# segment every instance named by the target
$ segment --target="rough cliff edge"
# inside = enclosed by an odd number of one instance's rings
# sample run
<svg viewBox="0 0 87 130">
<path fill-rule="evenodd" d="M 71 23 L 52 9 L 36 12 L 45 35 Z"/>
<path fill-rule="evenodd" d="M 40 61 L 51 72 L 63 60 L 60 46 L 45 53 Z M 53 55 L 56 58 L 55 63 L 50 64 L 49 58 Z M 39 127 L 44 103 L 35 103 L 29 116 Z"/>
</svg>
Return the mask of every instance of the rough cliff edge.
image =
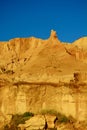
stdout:
<svg viewBox="0 0 87 130">
<path fill-rule="evenodd" d="M 56 109 L 56 111 L 62 112 L 67 115 L 71 115 L 78 120 L 79 120 L 83 121 L 87 119 L 87 37 L 80 38 L 80 39 L 71 44 L 67 43 L 62 43 L 57 37 L 57 36 L 56 32 L 52 30 L 51 33 L 50 37 L 46 40 L 39 39 L 34 37 L 28 38 L 16 38 L 11 40 L 7 42 L 0 42 L 0 122 L 2 123 L 9 118 L 10 115 L 18 113 L 23 113 L 27 111 L 31 111 L 32 112 L 37 113 L 44 109 Z"/>
</svg>

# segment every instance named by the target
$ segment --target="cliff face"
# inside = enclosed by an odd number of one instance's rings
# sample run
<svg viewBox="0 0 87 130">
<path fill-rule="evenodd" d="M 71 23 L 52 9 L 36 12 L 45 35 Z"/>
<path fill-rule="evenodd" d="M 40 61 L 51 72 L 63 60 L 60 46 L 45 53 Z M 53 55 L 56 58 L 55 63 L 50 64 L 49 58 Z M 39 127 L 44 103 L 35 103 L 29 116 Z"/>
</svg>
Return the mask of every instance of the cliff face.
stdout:
<svg viewBox="0 0 87 130">
<path fill-rule="evenodd" d="M 33 37 L 29 38 L 16 38 L 11 40 L 7 42 L 1 42 L 0 45 L 0 71 L 1 75 L 0 76 L 9 78 L 9 80 L 19 80 L 26 81 L 24 80 L 30 81 L 34 81 L 38 80 L 45 81 L 58 81 L 59 77 L 61 78 L 61 76 L 66 76 L 71 77 L 68 75 L 72 75 L 72 74 L 77 71 L 80 72 L 84 71 L 83 72 L 87 71 L 87 43 L 87 37 L 83 38 L 82 38 L 71 44 L 68 44 L 60 42 L 57 37 L 56 32 L 52 30 L 51 33 L 50 37 L 46 40 L 38 39 Z M 10 74 L 12 73 L 13 75 Z"/>
<path fill-rule="evenodd" d="M 42 111 L 44 109 L 56 109 L 56 111 L 61 112 L 62 112 L 67 115 L 71 115 L 75 117 L 76 119 L 81 120 L 86 120 L 87 116 L 87 109 L 86 111 L 87 105 L 87 48 L 87 37 L 83 38 L 80 39 L 71 44 L 64 43 L 60 42 L 58 38 L 57 37 L 56 32 L 52 30 L 51 33 L 50 37 L 46 40 L 44 40 L 32 37 L 30 38 L 16 38 L 11 40 L 7 42 L 0 42 L 0 117 L 1 121 L 6 120 L 11 115 L 17 113 L 23 113 L 27 111 L 38 112 Z"/>
<path fill-rule="evenodd" d="M 22 83 L 16 83 L 13 85 L 9 84 L 6 86 L 0 87 L 0 109 L 1 117 L 6 120 L 10 115 L 20 113 L 18 114 L 28 111 L 36 113 L 42 112 L 40 111 L 45 110 L 51 110 L 49 109 L 55 110 L 59 112 L 61 112 L 67 115 L 67 116 L 71 115 L 78 120 L 82 121 L 87 119 L 87 84 L 77 84 L 66 83 L 68 84 L 62 83 L 57 84 L 53 83 L 26 83 L 20 82 Z"/>
</svg>

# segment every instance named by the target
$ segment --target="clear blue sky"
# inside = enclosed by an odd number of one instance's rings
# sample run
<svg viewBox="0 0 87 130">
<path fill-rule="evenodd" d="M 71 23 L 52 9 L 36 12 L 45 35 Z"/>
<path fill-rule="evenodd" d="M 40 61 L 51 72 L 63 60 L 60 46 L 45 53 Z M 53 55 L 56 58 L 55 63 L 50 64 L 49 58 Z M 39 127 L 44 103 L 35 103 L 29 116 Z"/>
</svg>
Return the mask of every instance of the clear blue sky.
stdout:
<svg viewBox="0 0 87 130">
<path fill-rule="evenodd" d="M 18 37 L 27 37 L 34 36 L 39 38 L 46 39 L 48 38 L 50 34 L 50 30 L 53 29 L 57 31 L 58 38 L 62 41 L 67 42 L 71 42 L 81 37 L 86 36 L 87 36 L 87 0 L 0 0 L 0 41 L 6 41 L 13 38 Z"/>
</svg>

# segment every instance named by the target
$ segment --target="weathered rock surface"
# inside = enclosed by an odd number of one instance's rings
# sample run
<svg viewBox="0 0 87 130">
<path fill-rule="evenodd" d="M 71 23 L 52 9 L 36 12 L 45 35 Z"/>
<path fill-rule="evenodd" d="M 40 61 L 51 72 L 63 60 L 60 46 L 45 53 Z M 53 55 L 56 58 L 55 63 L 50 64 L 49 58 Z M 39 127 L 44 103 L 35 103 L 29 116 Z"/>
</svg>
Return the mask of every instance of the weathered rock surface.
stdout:
<svg viewBox="0 0 87 130">
<path fill-rule="evenodd" d="M 30 81 L 34 82 L 39 81 L 48 81 L 57 82 L 62 80 L 63 81 L 68 81 L 71 79 L 74 72 L 87 72 L 87 37 L 81 38 L 75 42 L 71 44 L 68 44 L 60 42 L 55 31 L 52 30 L 51 33 L 50 37 L 46 40 L 44 40 L 32 37 L 30 38 L 16 38 L 6 42 L 0 42 L 0 77 L 3 78 L 7 79 L 13 82 L 14 81 Z"/>
<path fill-rule="evenodd" d="M 50 128 L 54 128 L 55 126 L 55 124 L 56 116 L 52 115 L 45 115 L 45 118 L 47 123 L 47 127 Z"/>
<path fill-rule="evenodd" d="M 19 130 L 25 130 L 26 126 L 25 128 L 25 124 L 19 124 L 18 127 Z"/>
<path fill-rule="evenodd" d="M 25 130 L 23 129 L 30 130 L 44 130 L 46 122 L 45 121 L 45 117 L 41 115 L 37 115 L 31 118 L 32 119 L 27 120 L 25 124 L 21 124 L 17 127 L 21 128 L 21 130 Z"/>
<path fill-rule="evenodd" d="M 71 115 L 78 120 L 86 120 L 87 116 L 87 84 L 82 83 L 78 84 L 70 83 L 65 84 L 61 83 L 57 84 L 47 83 L 22 83 L 19 82 L 13 85 L 11 84 L 6 85 L 8 86 L 4 86 L 0 87 L 0 110 L 3 114 L 1 115 L 6 121 L 6 116 L 18 113 L 23 113 L 27 111 L 33 112 L 36 113 L 40 112 L 43 110 L 48 110 L 52 109 L 63 113 L 68 116 Z"/>
<path fill-rule="evenodd" d="M 18 127 L 19 128 L 22 130 L 26 130 L 24 129 L 29 130 L 40 130 L 51 129 L 55 127 L 55 124 L 56 116 L 52 115 L 48 114 L 50 115 L 35 115 L 35 116 L 30 118 L 30 119 L 25 122 L 25 124 L 19 124 Z"/>
<path fill-rule="evenodd" d="M 43 110 L 44 109 L 54 109 L 59 112 L 62 112 L 67 115 L 71 115 L 77 119 L 78 120 L 86 120 L 87 118 L 87 37 L 81 38 L 73 43 L 71 44 L 62 43 L 57 37 L 57 36 L 56 32 L 52 30 L 51 33 L 50 37 L 46 40 L 44 40 L 32 37 L 30 38 L 16 38 L 6 42 L 0 42 L 0 121 L 2 122 L 8 120 L 7 116 L 18 113 L 25 113 L 23 112 L 29 111 L 37 113 Z"/>
</svg>

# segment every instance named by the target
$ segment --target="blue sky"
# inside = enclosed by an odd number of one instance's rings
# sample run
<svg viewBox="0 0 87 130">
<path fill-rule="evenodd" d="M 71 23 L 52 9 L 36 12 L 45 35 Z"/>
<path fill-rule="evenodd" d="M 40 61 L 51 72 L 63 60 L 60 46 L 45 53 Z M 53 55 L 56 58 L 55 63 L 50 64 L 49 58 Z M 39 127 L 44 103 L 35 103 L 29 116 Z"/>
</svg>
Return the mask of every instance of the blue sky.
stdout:
<svg viewBox="0 0 87 130">
<path fill-rule="evenodd" d="M 0 0 L 0 41 L 6 41 L 13 38 L 18 37 L 30 37 L 32 36 L 44 39 L 46 39 L 48 38 L 50 34 L 50 30 L 52 29 L 56 30 L 59 40 L 65 42 L 72 42 L 77 39 L 84 36 L 87 36 L 87 0 Z"/>
</svg>

